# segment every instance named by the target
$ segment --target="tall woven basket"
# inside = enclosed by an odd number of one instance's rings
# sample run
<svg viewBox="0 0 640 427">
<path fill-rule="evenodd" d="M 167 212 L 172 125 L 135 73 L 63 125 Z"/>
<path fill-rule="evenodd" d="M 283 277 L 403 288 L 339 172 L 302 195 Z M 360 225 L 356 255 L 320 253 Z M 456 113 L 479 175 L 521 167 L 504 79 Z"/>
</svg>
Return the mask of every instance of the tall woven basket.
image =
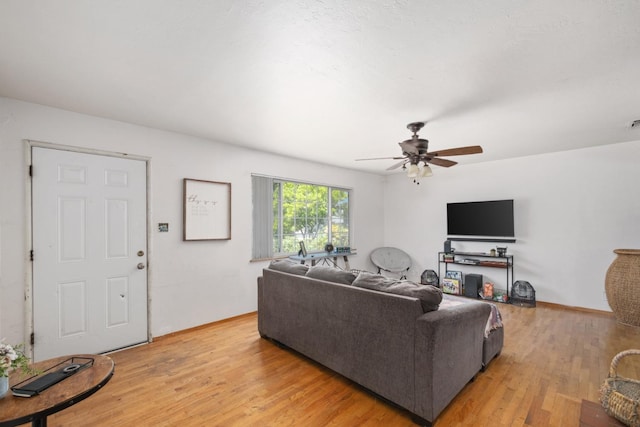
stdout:
<svg viewBox="0 0 640 427">
<path fill-rule="evenodd" d="M 636 326 L 640 326 L 640 250 L 636 249 L 617 249 L 613 251 L 618 255 L 608 268 L 605 279 L 605 289 L 607 300 L 618 322 L 629 325 Z"/>
<path fill-rule="evenodd" d="M 617 375 L 617 367 L 622 358 L 632 355 L 640 355 L 640 350 L 636 349 L 631 349 L 619 353 L 612 359 L 608 377 L 604 382 L 600 389 L 600 399 L 603 407 L 607 414 L 632 427 L 640 427 L 640 382 L 639 380 L 622 377 Z"/>
</svg>

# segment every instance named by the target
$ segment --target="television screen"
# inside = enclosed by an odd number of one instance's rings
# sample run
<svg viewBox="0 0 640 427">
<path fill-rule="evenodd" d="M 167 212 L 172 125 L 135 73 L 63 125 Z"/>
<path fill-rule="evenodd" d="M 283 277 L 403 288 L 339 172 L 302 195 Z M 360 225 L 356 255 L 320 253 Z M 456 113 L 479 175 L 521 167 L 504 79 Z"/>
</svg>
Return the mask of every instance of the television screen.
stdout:
<svg viewBox="0 0 640 427">
<path fill-rule="evenodd" d="M 456 203 L 447 203 L 447 233 L 450 235 L 473 236 L 510 237 L 514 237 L 514 223 L 513 200 L 499 200 L 495 201 L 487 201 Z"/>
</svg>

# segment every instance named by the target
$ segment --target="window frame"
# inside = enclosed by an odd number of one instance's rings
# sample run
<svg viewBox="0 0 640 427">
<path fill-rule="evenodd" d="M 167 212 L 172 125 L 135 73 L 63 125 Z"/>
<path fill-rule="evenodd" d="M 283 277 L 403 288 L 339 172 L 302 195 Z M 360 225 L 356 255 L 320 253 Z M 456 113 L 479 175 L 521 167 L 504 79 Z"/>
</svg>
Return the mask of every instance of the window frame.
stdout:
<svg viewBox="0 0 640 427">
<path fill-rule="evenodd" d="M 353 189 L 349 187 L 319 183 L 286 178 L 257 175 L 253 174 L 252 178 L 265 179 L 270 180 L 271 186 L 271 206 L 269 206 L 272 217 L 270 233 L 272 237 L 270 243 L 269 248 L 263 247 L 257 251 L 255 246 L 261 244 L 256 241 L 256 229 L 254 225 L 253 248 L 253 259 L 267 259 L 287 257 L 298 253 L 297 249 L 292 252 L 283 250 L 284 243 L 286 235 L 283 228 L 284 216 L 284 205 L 283 201 L 284 193 L 283 189 L 285 184 L 305 185 L 327 188 L 327 197 L 325 201 L 326 213 L 325 221 L 327 230 L 328 242 L 332 242 L 334 237 L 333 233 L 334 217 L 332 208 L 334 195 L 333 192 L 336 190 L 345 192 L 348 200 L 347 209 L 348 211 L 346 216 L 341 216 L 342 219 L 346 219 L 348 229 L 346 236 L 348 240 L 348 244 L 339 246 L 352 246 L 353 233 L 352 226 L 352 211 Z M 265 207 L 256 206 L 255 197 L 254 198 L 254 224 L 256 221 L 256 216 L 261 214 L 255 210 L 262 210 L 262 215 L 266 214 Z M 308 241 L 300 239 L 304 241 L 310 253 L 316 252 L 321 252 L 323 248 L 317 248 L 309 245 Z M 273 203 L 276 192 L 276 185 L 278 193 L 278 205 L 276 210 Z M 273 227 L 276 222 L 277 215 L 278 227 L 277 232 Z M 256 188 L 252 185 L 252 192 Z M 277 248 L 281 250 L 276 252 Z M 262 255 L 255 255 L 258 253 Z"/>
</svg>

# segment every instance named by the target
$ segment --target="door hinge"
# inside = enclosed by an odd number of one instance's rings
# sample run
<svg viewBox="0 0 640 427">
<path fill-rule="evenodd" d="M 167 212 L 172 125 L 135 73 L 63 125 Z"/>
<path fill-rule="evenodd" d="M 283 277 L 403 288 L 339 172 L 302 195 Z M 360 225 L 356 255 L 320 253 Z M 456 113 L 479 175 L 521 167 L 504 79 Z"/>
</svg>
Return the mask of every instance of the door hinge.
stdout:
<svg viewBox="0 0 640 427">
<path fill-rule="evenodd" d="M 29 165 L 29 176 L 32 177 L 33 177 L 33 165 Z"/>
<path fill-rule="evenodd" d="M 34 250 L 30 250 L 30 261 L 34 261 Z"/>
<path fill-rule="evenodd" d="M 30 344 L 33 345 L 35 344 L 35 335 L 33 331 L 30 335 Z"/>
</svg>

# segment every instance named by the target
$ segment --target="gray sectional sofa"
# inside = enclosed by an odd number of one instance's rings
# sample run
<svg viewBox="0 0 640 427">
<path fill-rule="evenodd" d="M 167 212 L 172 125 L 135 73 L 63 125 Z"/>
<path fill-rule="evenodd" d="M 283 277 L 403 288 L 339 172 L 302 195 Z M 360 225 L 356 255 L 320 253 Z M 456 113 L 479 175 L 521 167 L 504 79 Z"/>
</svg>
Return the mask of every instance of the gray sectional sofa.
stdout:
<svg viewBox="0 0 640 427">
<path fill-rule="evenodd" d="M 355 275 L 335 269 L 329 276 L 316 266 L 307 271 L 305 266 L 280 264 L 276 271 L 273 263 L 258 279 L 258 327 L 260 335 L 296 351 L 344 376 L 412 413 L 416 422 L 429 426 L 463 388 L 499 350 L 492 349 L 485 355 L 485 327 L 491 312 L 489 304 L 471 300 L 426 312 L 433 307 L 433 291 L 427 295 L 428 303 L 412 291 L 400 291 L 403 295 L 364 288 L 350 283 L 358 281 Z"/>
</svg>

